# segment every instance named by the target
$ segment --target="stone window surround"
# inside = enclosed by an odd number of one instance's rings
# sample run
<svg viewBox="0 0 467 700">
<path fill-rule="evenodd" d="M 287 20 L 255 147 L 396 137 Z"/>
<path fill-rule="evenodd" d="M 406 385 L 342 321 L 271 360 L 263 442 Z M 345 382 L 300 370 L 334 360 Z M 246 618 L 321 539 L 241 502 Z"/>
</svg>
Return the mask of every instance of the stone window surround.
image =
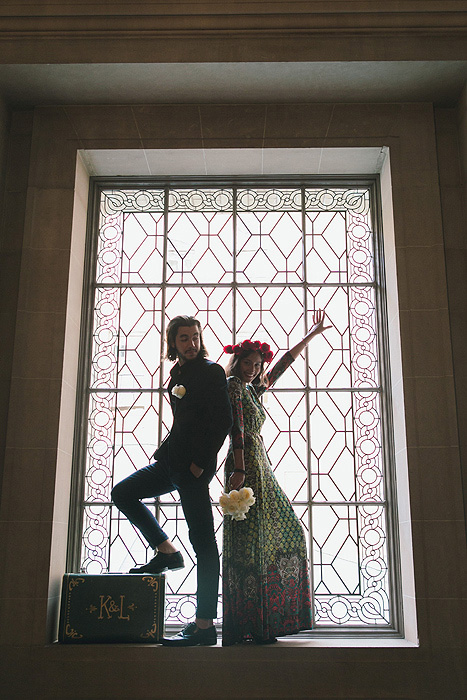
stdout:
<svg viewBox="0 0 467 700">
<path fill-rule="evenodd" d="M 28 245 L 33 250 L 34 230 L 40 234 L 39 209 L 34 213 L 31 203 L 43 194 L 54 200 L 55 215 L 59 207 L 57 190 L 73 191 L 73 208 L 68 197 L 65 208 L 68 226 L 63 231 L 63 247 L 69 250 L 63 258 L 69 262 L 69 274 L 64 284 L 57 286 L 60 312 L 64 313 L 66 297 L 66 325 L 64 335 L 64 359 L 60 380 L 59 419 L 56 433 L 50 436 L 49 446 L 56 445 L 55 495 L 48 514 L 44 512 L 42 520 L 51 522 L 50 539 L 50 568 L 48 572 L 48 640 L 53 639 L 57 616 L 59 590 L 66 554 L 66 540 L 75 400 L 84 255 L 84 234 L 86 226 L 88 174 L 77 152 L 82 150 L 80 140 L 48 129 L 48 115 L 61 121 L 58 113 L 65 108 L 39 108 L 35 122 L 28 194 L 29 213 L 26 224 L 23 263 L 25 270 L 21 280 L 19 309 L 31 306 L 25 287 L 28 258 Z M 391 158 L 381 172 L 383 204 L 383 228 L 386 237 L 399 239 L 399 244 L 386 260 L 386 271 L 388 278 L 388 307 L 395 415 L 402 419 L 405 412 L 401 369 L 411 364 L 408 357 L 403 365 L 399 342 L 400 333 L 399 309 L 407 309 L 408 293 L 416 294 L 404 278 L 405 265 L 396 279 L 396 256 L 400 247 L 407 246 L 407 233 L 416 226 L 416 205 L 402 218 L 405 189 L 410 187 L 417 175 L 415 195 L 418 204 L 428 207 L 433 223 L 429 243 L 442 258 L 442 232 L 439 211 L 439 197 L 432 185 L 435 176 L 433 139 L 425 119 L 431 113 L 431 105 L 397 105 L 404 113 L 395 135 L 368 137 L 359 118 L 362 105 L 347 106 L 353 117 L 341 129 L 342 136 L 325 139 L 327 147 L 336 147 L 339 141 L 349 148 L 365 145 L 378 146 L 388 145 Z M 411 523 L 407 484 L 409 476 L 406 466 L 409 462 L 405 445 L 404 425 L 396 425 L 397 478 L 402 498 L 400 502 L 400 533 L 403 552 L 410 554 L 403 565 L 403 581 L 406 639 L 415 645 L 417 638 L 415 619 L 415 598 L 412 572 Z M 433 282 L 436 293 L 440 291 L 440 308 L 447 311 L 443 273 L 438 270 Z M 407 443 L 413 454 L 420 445 L 413 421 L 409 419 Z M 104 125 L 102 133 L 94 140 L 93 148 L 108 147 Z M 426 299 L 415 300 L 410 308 L 427 308 Z M 393 213 L 398 218 L 397 237 L 392 224 Z M 417 239 L 411 243 L 419 248 L 429 244 Z M 406 370 L 403 377 L 412 380 L 415 372 Z M 236 144 L 248 146 L 247 140 L 239 136 Z M 44 633 L 45 626 L 38 624 L 39 639 Z M 413 406 L 409 406 L 405 415 L 412 419 Z M 56 155 L 56 166 L 50 171 L 45 167 L 53 162 Z M 394 208 L 386 205 L 393 193 Z M 425 125 L 417 134 L 419 118 Z M 22 375 L 14 372 L 14 380 L 20 381 Z M 420 150 L 423 140 L 427 150 Z M 387 105 L 388 110 L 394 109 L 395 105 Z M 434 195 L 427 202 L 427 194 Z M 71 231 L 71 241 L 67 242 Z"/>
</svg>

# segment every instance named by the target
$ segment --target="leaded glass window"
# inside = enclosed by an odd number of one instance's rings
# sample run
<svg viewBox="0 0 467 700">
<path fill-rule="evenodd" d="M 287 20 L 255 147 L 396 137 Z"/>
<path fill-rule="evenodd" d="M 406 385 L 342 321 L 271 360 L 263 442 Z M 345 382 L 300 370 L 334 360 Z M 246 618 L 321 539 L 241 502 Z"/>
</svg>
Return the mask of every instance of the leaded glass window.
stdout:
<svg viewBox="0 0 467 700">
<path fill-rule="evenodd" d="M 275 472 L 303 524 L 308 543 L 314 606 L 314 629 L 395 629 L 394 572 L 395 566 L 390 524 L 394 518 L 390 496 L 391 456 L 385 364 L 381 360 L 384 343 L 384 287 L 373 183 L 322 185 L 313 182 L 281 185 L 258 181 L 257 185 L 158 185 L 144 189 L 96 185 L 96 214 L 92 237 L 88 308 L 92 317 L 84 343 L 86 395 L 80 446 L 82 534 L 79 547 L 79 567 L 88 573 L 123 572 L 153 556 L 143 538 L 109 501 L 113 485 L 146 464 L 171 425 L 171 409 L 164 391 L 172 364 L 163 360 L 165 327 L 170 319 L 179 314 L 195 315 L 202 324 L 210 359 L 226 364 L 223 345 L 249 338 L 264 338 L 280 354 L 300 340 L 311 325 L 314 309 L 323 308 L 332 327 L 313 341 L 264 399 L 268 417 L 262 433 Z M 166 624 L 180 624 L 192 618 L 195 608 L 195 562 L 176 491 L 150 504 L 168 535 L 182 550 L 187 567 L 168 576 Z M 211 485 L 220 551 L 222 547 L 222 517 L 218 507 L 226 445 L 219 456 L 219 473 Z"/>
</svg>

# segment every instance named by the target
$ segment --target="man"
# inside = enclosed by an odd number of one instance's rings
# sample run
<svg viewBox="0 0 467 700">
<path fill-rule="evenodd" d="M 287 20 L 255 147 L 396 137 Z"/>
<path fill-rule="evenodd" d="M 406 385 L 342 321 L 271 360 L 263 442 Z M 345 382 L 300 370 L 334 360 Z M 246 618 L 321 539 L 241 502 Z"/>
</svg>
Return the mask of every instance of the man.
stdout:
<svg viewBox="0 0 467 700">
<path fill-rule="evenodd" d="M 219 573 L 219 558 L 208 486 L 216 470 L 217 455 L 231 427 L 232 414 L 224 370 L 221 366 L 206 359 L 207 352 L 204 345 L 199 321 L 193 317 L 178 316 L 171 320 L 167 328 L 167 357 L 171 360 L 178 360 L 172 369 L 168 387 L 173 415 L 173 425 L 169 434 L 154 454 L 155 462 L 133 474 L 115 486 L 112 492 L 112 501 L 141 532 L 155 551 L 155 555 L 146 565 L 131 569 L 130 573 L 157 573 L 184 568 L 183 556 L 168 538 L 141 499 L 159 496 L 177 489 L 189 530 L 189 537 L 197 558 L 197 604 L 196 619 L 175 636 L 161 640 L 164 645 L 177 646 L 216 645 L 217 635 L 213 622 L 217 614 L 217 604 Z"/>
</svg>

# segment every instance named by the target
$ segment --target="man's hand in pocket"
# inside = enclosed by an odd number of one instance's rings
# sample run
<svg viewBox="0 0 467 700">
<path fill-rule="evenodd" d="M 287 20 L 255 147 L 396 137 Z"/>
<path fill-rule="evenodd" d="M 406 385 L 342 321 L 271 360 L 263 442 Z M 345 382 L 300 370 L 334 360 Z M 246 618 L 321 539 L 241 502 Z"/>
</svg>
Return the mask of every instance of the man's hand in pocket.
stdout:
<svg viewBox="0 0 467 700">
<path fill-rule="evenodd" d="M 191 471 L 193 475 L 197 478 L 199 478 L 202 474 L 204 470 L 196 465 L 195 463 L 191 463 L 190 468 Z"/>
</svg>

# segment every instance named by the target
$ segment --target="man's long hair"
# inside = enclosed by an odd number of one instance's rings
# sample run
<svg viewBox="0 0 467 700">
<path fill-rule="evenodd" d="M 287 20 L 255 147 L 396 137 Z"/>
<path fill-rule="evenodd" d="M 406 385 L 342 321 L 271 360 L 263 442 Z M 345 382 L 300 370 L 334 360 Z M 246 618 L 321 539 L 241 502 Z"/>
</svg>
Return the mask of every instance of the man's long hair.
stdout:
<svg viewBox="0 0 467 700">
<path fill-rule="evenodd" d="M 177 353 L 175 345 L 175 340 L 179 328 L 183 326 L 191 327 L 197 325 L 200 335 L 200 350 L 197 357 L 207 357 L 208 353 L 204 344 L 201 325 L 197 319 L 191 316 L 180 315 L 172 319 L 167 326 L 166 335 L 166 340 L 167 346 L 166 355 L 167 359 L 174 361 L 177 360 Z"/>
</svg>

